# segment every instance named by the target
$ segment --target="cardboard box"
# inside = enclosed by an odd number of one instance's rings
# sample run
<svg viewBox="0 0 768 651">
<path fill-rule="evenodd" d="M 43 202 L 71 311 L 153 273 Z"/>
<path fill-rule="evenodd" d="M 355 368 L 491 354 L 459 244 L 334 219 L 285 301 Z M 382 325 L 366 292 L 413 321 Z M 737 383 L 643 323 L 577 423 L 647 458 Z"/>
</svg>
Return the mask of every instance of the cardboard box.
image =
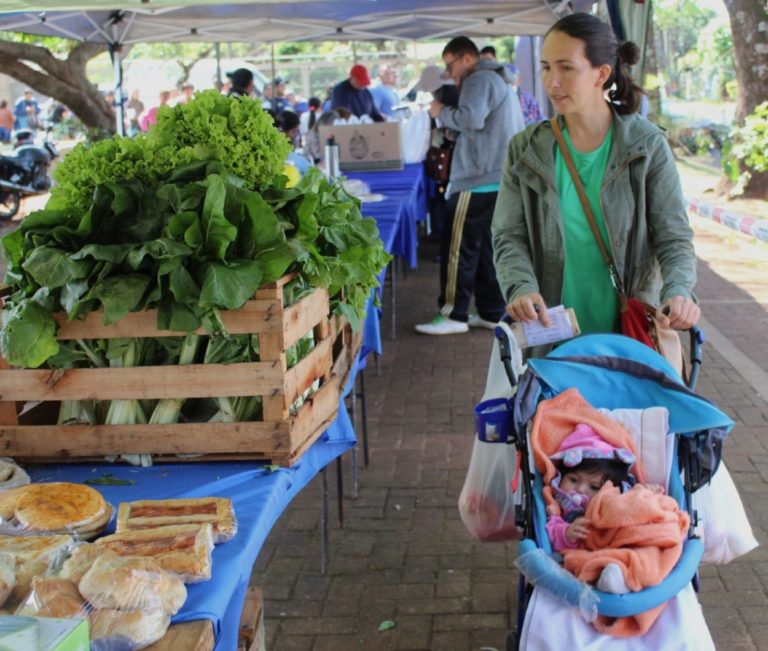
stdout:
<svg viewBox="0 0 768 651">
<path fill-rule="evenodd" d="M 319 129 L 320 140 L 323 147 L 329 138 L 333 137 L 340 150 L 340 171 L 403 170 L 403 158 L 401 140 L 401 127 L 399 122 L 383 123 L 324 126 Z"/>
<path fill-rule="evenodd" d="M 0 643 L 0 650 L 5 651 L 89 651 L 90 647 L 88 623 L 86 619 L 64 619 L 28 617 L 4 616 L 0 618 L 0 627 L 2 631 Z"/>
</svg>

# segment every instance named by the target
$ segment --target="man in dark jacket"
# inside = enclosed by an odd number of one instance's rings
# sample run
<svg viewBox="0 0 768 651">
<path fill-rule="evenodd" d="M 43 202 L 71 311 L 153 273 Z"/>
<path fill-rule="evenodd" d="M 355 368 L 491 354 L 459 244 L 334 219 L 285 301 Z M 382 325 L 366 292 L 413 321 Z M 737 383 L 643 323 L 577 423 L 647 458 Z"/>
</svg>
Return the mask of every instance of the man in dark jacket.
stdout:
<svg viewBox="0 0 768 651">
<path fill-rule="evenodd" d="M 340 108 L 346 109 L 356 116 L 369 115 L 374 122 L 381 122 L 385 120 L 376 107 L 373 96 L 368 89 L 371 81 L 367 68 L 359 63 L 350 68 L 349 78 L 335 86 L 332 93 L 331 106 L 334 110 Z"/>
</svg>

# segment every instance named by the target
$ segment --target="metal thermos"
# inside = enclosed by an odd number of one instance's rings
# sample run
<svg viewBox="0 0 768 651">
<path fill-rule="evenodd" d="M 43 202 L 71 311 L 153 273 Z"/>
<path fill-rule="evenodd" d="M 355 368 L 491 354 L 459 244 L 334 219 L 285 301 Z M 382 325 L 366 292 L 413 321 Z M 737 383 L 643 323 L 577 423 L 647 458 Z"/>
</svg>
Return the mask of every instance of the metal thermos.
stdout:
<svg viewBox="0 0 768 651">
<path fill-rule="evenodd" d="M 335 138 L 331 137 L 327 139 L 325 147 L 325 167 L 327 175 L 332 181 L 340 176 L 339 157 L 340 153 L 339 147 L 335 142 Z"/>
</svg>

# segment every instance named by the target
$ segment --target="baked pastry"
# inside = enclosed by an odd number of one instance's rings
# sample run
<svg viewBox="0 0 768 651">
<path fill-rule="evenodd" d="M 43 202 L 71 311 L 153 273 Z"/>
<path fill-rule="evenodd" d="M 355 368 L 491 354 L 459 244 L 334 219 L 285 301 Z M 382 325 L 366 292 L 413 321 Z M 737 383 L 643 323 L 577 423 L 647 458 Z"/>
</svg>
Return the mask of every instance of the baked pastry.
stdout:
<svg viewBox="0 0 768 651">
<path fill-rule="evenodd" d="M 78 584 L 81 579 L 99 557 L 116 558 L 120 557 L 110 550 L 103 547 L 87 543 L 83 543 L 75 547 L 68 559 L 64 562 L 58 575 L 61 578 L 68 579 Z"/>
<path fill-rule="evenodd" d="M 162 638 L 165 634 L 170 624 L 170 617 L 161 610 L 145 611 L 123 611 L 107 609 L 98 609 L 91 612 L 89 617 L 91 641 L 113 638 L 126 638 L 131 643 L 127 646 L 124 640 L 121 648 L 143 648 Z"/>
<path fill-rule="evenodd" d="M 130 531 L 111 535 L 96 540 L 93 545 L 109 549 L 122 556 L 141 556 L 153 558 L 164 569 L 179 576 L 186 584 L 210 579 L 211 573 L 211 555 L 213 547 L 212 526 L 208 523 L 202 524 L 180 525 Z"/>
<path fill-rule="evenodd" d="M 42 575 L 66 553 L 73 543 L 73 538 L 68 535 L 36 536 L 8 536 L 0 535 L 0 558 L 12 568 L 16 576 L 16 595 L 23 598 L 29 589 L 33 577 Z"/>
<path fill-rule="evenodd" d="M 0 459 L 0 482 L 5 482 L 9 480 L 13 475 L 15 471 L 16 465 L 7 461 Z"/>
<path fill-rule="evenodd" d="M 56 577 L 33 577 L 31 584 L 31 590 L 28 597 L 19 609 L 16 614 L 26 616 L 60 618 L 86 618 L 86 604 L 74 582 Z"/>
<path fill-rule="evenodd" d="M 79 591 L 94 608 L 101 608 L 123 610 L 151 610 L 160 609 L 169 616 L 177 613 L 186 599 L 187 591 L 179 577 L 162 569 L 158 563 L 151 558 L 135 557 L 120 557 L 110 553 L 97 559 L 79 582 Z"/>
<path fill-rule="evenodd" d="M 16 504 L 18 499 L 29 487 L 29 485 L 21 486 L 22 487 L 13 488 L 0 492 L 0 517 L 4 522 L 14 519 Z"/>
<path fill-rule="evenodd" d="M 157 500 L 145 500 L 119 504 L 116 532 L 162 526 L 210 522 L 213 526 L 214 543 L 225 542 L 233 537 L 237 530 L 232 502 L 229 498 L 208 497 L 200 498 Z"/>
<path fill-rule="evenodd" d="M 110 510 L 103 497 L 98 491 L 83 484 L 57 482 L 53 483 L 33 484 L 27 486 L 15 503 L 15 517 L 23 527 L 38 531 L 59 531 L 87 527 L 103 519 L 104 514 Z"/>
<path fill-rule="evenodd" d="M 8 600 L 16 585 L 16 575 L 14 570 L 8 559 L 0 559 L 0 607 L 2 607 Z"/>
</svg>

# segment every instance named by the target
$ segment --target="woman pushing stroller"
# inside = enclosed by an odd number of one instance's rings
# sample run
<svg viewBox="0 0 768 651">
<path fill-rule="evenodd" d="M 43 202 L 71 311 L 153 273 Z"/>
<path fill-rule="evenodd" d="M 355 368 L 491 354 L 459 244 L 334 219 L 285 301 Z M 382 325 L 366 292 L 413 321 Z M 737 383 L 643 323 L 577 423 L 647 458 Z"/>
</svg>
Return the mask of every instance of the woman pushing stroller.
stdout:
<svg viewBox="0 0 768 651">
<path fill-rule="evenodd" d="M 683 330 L 695 324 L 701 314 L 692 292 L 696 277 L 696 259 L 676 166 L 663 130 L 636 114 L 642 93 L 626 72 L 638 60 L 638 47 L 630 42 L 618 43 L 610 27 L 594 16 L 578 12 L 560 19 L 545 36 L 542 54 L 542 81 L 559 117 L 529 127 L 511 140 L 492 225 L 494 260 L 498 279 L 508 304 L 507 311 L 516 320 L 549 322 L 545 307 L 561 304 L 575 309 L 582 333 L 619 332 L 619 302 L 616 285 L 620 284 L 626 295 L 658 307 L 656 318 L 664 326 Z M 574 172 L 583 188 L 595 222 L 592 227 L 574 182 Z M 615 273 L 611 270 L 596 238 L 598 232 Z M 555 130 L 562 131 L 563 145 L 558 147 Z M 572 158 L 575 168 L 570 171 L 568 157 Z"/>
</svg>

